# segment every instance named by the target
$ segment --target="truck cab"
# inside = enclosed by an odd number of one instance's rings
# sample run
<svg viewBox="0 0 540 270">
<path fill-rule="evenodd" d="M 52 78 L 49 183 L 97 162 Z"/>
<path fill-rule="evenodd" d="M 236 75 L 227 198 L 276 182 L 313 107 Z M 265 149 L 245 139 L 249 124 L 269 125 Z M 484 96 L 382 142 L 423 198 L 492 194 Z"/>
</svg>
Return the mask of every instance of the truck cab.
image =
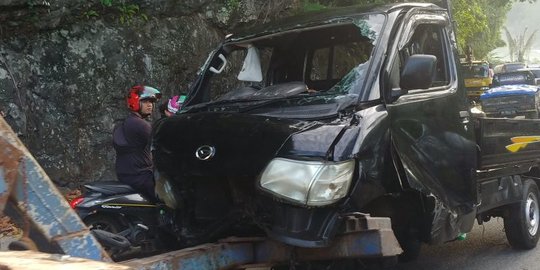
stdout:
<svg viewBox="0 0 540 270">
<path fill-rule="evenodd" d="M 482 93 L 489 89 L 492 84 L 493 77 L 490 70 L 488 62 L 484 61 L 472 61 L 468 62 L 461 62 L 463 78 L 464 76 L 465 87 L 467 90 L 467 94 L 470 99 L 477 101 Z"/>
<path fill-rule="evenodd" d="M 160 120 L 154 127 L 152 145 L 157 173 L 157 185 L 163 187 L 158 195 L 169 202 L 170 207 L 183 214 L 183 226 L 210 230 L 221 224 L 219 233 L 234 232 L 239 224 L 261 229 L 262 234 L 293 247 L 316 248 L 331 246 L 345 231 L 347 221 L 361 213 L 371 216 L 389 218 L 405 259 L 415 258 L 421 242 L 434 244 L 447 242 L 472 229 L 474 221 L 483 222 L 496 215 L 508 219 L 507 234 L 514 247 L 533 248 L 538 240 L 538 200 L 536 147 L 532 144 L 512 153 L 505 148 L 515 137 L 534 134 L 537 123 L 504 119 L 476 119 L 471 114 L 457 55 L 452 25 L 447 10 L 432 4 L 407 3 L 377 7 L 350 7 L 310 14 L 234 33 L 214 50 L 202 66 L 181 111 L 172 117 Z"/>
</svg>

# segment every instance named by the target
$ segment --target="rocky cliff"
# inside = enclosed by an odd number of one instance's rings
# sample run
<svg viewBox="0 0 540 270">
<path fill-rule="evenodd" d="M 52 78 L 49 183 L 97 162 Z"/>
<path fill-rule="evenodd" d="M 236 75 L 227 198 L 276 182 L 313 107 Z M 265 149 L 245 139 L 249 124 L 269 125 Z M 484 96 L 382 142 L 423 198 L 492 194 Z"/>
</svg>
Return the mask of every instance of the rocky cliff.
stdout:
<svg viewBox="0 0 540 270">
<path fill-rule="evenodd" d="M 126 116 L 124 96 L 128 88 L 136 84 L 144 84 L 160 88 L 166 97 L 186 91 L 197 70 L 206 58 L 209 51 L 217 45 L 229 31 L 240 24 L 262 22 L 292 11 L 299 4 L 294 0 L 223 0 L 219 1 L 203 0 L 148 0 L 130 1 L 108 0 L 59 0 L 55 1 L 21 0 L 0 0 L 0 111 L 53 180 L 60 185 L 76 185 L 85 182 L 114 178 L 114 153 L 111 143 L 111 133 L 114 122 Z"/>
</svg>

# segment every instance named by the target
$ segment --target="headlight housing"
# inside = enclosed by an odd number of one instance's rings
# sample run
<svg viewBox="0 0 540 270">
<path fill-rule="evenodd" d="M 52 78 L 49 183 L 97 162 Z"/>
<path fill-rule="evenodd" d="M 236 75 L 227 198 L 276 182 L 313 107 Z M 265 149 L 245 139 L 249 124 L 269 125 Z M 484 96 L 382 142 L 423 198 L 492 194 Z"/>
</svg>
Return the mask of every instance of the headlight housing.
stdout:
<svg viewBox="0 0 540 270">
<path fill-rule="evenodd" d="M 156 196 L 166 204 L 169 208 L 176 209 L 180 206 L 180 200 L 178 199 L 168 178 L 161 174 L 159 174 L 156 169 L 154 173 L 155 181 L 155 190 Z"/>
<path fill-rule="evenodd" d="M 315 161 L 304 161 L 281 158 L 274 158 L 266 167 L 261 176 L 259 183 L 262 189 L 285 199 L 308 206 L 321 206 L 333 204 L 347 195 L 352 179 L 354 173 L 355 161 L 354 159 L 341 162 Z"/>
</svg>

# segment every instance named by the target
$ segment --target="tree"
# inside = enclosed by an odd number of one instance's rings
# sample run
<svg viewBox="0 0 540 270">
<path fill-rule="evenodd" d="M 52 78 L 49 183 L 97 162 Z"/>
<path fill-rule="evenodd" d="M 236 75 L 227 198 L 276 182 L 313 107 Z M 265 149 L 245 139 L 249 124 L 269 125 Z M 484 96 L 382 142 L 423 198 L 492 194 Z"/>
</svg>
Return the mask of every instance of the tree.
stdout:
<svg viewBox="0 0 540 270">
<path fill-rule="evenodd" d="M 513 1 L 505 0 L 479 0 L 471 2 L 460 0 L 454 2 L 454 8 L 458 14 L 464 14 L 463 17 L 455 17 L 458 25 L 457 34 L 460 48 L 465 48 L 468 46 L 472 47 L 474 57 L 478 59 L 483 59 L 487 56 L 489 52 L 498 47 L 504 46 L 504 42 L 500 37 L 502 28 L 506 19 L 506 15 L 510 9 Z M 473 22 L 469 17 L 474 17 Z"/>
<path fill-rule="evenodd" d="M 525 56 L 529 54 L 532 45 L 538 30 L 534 30 L 528 37 L 526 37 L 528 29 L 526 27 L 522 34 L 518 34 L 517 36 L 513 37 L 509 30 L 505 26 L 504 29 L 506 34 L 507 44 L 509 49 L 510 61 L 525 62 Z"/>
</svg>

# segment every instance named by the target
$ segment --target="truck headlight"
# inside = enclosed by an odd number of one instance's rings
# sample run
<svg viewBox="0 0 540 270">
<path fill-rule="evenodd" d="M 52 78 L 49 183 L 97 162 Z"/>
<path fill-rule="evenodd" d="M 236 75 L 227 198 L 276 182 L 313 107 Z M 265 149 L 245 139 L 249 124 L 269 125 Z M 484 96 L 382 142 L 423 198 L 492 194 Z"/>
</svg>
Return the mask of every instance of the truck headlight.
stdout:
<svg viewBox="0 0 540 270">
<path fill-rule="evenodd" d="M 319 206 L 328 205 L 334 203 L 347 195 L 353 176 L 355 164 L 355 160 L 350 160 L 342 162 L 301 161 L 282 158 L 274 158 L 267 166 L 261 176 L 260 181 L 260 185 L 263 189 L 283 198 L 305 205 L 312 206 Z"/>
</svg>

